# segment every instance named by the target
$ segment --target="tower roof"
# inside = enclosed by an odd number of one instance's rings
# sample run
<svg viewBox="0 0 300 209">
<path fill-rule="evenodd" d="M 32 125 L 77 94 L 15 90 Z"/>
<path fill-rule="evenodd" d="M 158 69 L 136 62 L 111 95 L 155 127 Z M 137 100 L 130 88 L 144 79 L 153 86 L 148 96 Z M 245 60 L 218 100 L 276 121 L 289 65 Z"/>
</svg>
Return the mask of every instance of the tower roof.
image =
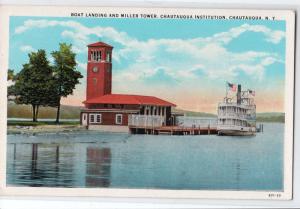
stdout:
<svg viewBox="0 0 300 209">
<path fill-rule="evenodd" d="M 177 106 L 174 104 L 169 102 L 153 96 L 134 95 L 118 94 L 108 94 L 106 95 L 90 99 L 84 102 L 86 104 L 129 104 L 148 105 L 169 106 Z"/>
<path fill-rule="evenodd" d="M 114 47 L 103 42 L 94 42 L 96 43 L 92 43 L 86 46 L 90 47 L 105 47 L 112 48 Z"/>
</svg>

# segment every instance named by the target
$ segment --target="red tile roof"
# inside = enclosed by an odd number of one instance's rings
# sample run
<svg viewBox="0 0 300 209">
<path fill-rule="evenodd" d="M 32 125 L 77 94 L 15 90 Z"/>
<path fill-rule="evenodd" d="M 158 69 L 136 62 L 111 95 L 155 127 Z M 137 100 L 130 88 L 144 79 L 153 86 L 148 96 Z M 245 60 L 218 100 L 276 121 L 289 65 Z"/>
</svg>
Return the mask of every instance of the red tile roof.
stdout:
<svg viewBox="0 0 300 209">
<path fill-rule="evenodd" d="M 132 95 L 120 94 L 108 94 L 103 96 L 90 99 L 84 102 L 86 104 L 129 104 L 148 105 L 167 106 L 177 106 L 174 104 L 169 102 L 153 96 Z"/>
<path fill-rule="evenodd" d="M 88 47 L 106 47 L 113 48 L 113 46 L 107 44 L 102 42 L 98 42 L 90 44 L 89 43 Z"/>
</svg>

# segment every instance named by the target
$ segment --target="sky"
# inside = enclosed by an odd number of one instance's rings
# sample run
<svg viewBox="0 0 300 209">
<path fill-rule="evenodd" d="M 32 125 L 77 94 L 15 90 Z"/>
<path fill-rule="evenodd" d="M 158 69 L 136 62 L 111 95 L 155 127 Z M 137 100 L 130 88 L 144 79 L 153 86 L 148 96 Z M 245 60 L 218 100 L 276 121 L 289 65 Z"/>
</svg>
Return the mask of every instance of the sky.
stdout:
<svg viewBox="0 0 300 209">
<path fill-rule="evenodd" d="M 176 104 L 177 108 L 194 111 L 216 113 L 217 104 L 223 100 L 226 90 L 226 82 L 241 84 L 243 90 L 251 89 L 256 92 L 255 99 L 258 112 L 284 112 L 285 62 L 285 21 L 208 20 L 156 19 L 135 19 L 48 17 L 10 17 L 9 68 L 18 72 L 22 69 L 22 65 L 28 62 L 28 53 L 42 49 L 46 50 L 49 61 L 54 63 L 50 53 L 58 49 L 61 42 L 72 44 L 72 49 L 76 54 L 77 68 L 84 77 L 76 87 L 73 94 L 62 100 L 62 104 L 78 106 L 85 100 L 87 49 L 88 44 L 101 41 L 113 46 L 112 61 L 113 65 L 112 69 L 113 77 L 112 89 L 113 93 L 148 95 L 156 96 Z"/>
</svg>

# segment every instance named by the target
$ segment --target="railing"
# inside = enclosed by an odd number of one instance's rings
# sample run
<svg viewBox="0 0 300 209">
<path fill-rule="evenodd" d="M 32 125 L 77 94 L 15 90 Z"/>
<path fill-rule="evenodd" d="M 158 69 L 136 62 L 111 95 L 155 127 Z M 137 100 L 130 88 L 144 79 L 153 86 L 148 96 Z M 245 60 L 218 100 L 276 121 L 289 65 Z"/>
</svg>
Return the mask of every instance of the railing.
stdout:
<svg viewBox="0 0 300 209">
<path fill-rule="evenodd" d="M 224 106 L 233 107 L 237 107 L 245 109 L 255 109 L 256 105 L 255 107 L 255 104 L 237 104 L 234 102 L 230 103 L 222 102 L 221 102 L 217 104 L 219 105 L 217 106 L 222 107 L 226 107 Z"/>
<path fill-rule="evenodd" d="M 215 118 L 205 118 L 195 117 L 179 116 L 181 117 L 177 117 L 176 121 L 176 125 L 184 127 L 216 127 L 217 125 L 217 119 Z"/>
<path fill-rule="evenodd" d="M 243 119 L 247 119 L 247 116 L 245 114 L 241 113 L 219 113 L 218 116 L 218 118 L 234 118 Z"/>
<path fill-rule="evenodd" d="M 133 115 L 128 115 L 128 125 L 131 126 L 148 127 L 159 127 L 163 126 L 164 122 L 164 118 L 163 116 L 153 115 L 139 115 L 131 114 Z"/>
<path fill-rule="evenodd" d="M 234 119 L 249 120 L 255 120 L 255 116 L 254 116 L 250 114 L 241 113 L 227 112 L 223 112 L 225 113 L 220 113 L 218 114 L 218 118 Z"/>
</svg>

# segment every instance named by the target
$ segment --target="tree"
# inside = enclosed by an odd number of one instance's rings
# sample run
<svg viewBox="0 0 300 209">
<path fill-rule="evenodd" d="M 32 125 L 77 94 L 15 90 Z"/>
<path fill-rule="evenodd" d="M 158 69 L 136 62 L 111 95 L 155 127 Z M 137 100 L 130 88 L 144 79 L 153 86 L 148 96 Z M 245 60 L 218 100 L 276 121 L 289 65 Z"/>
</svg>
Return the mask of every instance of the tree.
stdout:
<svg viewBox="0 0 300 209">
<path fill-rule="evenodd" d="M 37 52 L 33 52 L 28 54 L 29 58 L 29 62 L 23 65 L 22 69 L 14 78 L 15 83 L 12 88 L 12 91 L 15 96 L 15 103 L 20 104 L 28 104 L 32 106 L 32 116 L 33 122 L 37 122 L 39 107 L 42 106 L 46 106 L 53 102 L 54 98 L 50 97 L 53 95 L 53 74 L 52 69 L 47 59 L 45 50 L 38 50 Z"/>
<path fill-rule="evenodd" d="M 8 83 L 7 90 L 7 95 L 8 101 L 15 100 L 10 97 L 16 96 L 15 95 L 14 85 L 10 83 Z M 9 69 L 8 68 L 7 81 L 9 81 L 13 82 L 15 78 L 14 71 L 15 70 Z"/>
<path fill-rule="evenodd" d="M 54 64 L 53 68 L 54 72 L 54 79 L 57 97 L 57 108 L 56 123 L 59 123 L 60 113 L 60 106 L 61 99 L 62 97 L 66 97 L 71 94 L 73 94 L 73 90 L 74 90 L 76 85 L 79 84 L 79 79 L 83 77 L 80 72 L 76 70 L 76 54 L 71 50 L 72 45 L 71 44 L 69 45 L 65 43 L 60 43 L 60 46 L 59 51 L 54 51 L 51 53 L 54 59 Z"/>
<path fill-rule="evenodd" d="M 10 80 L 14 80 L 15 75 L 14 74 L 14 70 L 10 69 L 8 69 L 8 72 L 7 77 L 8 75 L 7 80 L 9 81 Z"/>
</svg>

